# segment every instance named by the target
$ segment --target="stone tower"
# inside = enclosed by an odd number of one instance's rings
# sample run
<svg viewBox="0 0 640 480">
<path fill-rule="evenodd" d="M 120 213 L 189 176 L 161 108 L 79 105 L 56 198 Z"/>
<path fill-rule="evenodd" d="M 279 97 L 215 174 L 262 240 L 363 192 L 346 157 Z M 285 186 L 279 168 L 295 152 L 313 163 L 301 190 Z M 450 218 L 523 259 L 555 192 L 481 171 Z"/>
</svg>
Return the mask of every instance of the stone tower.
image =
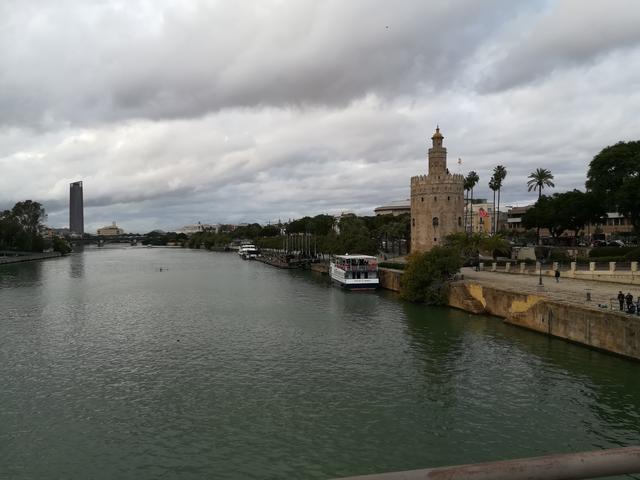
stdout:
<svg viewBox="0 0 640 480">
<path fill-rule="evenodd" d="M 411 252 L 422 252 L 430 250 L 433 246 L 441 245 L 445 237 L 452 233 L 463 231 L 464 195 L 464 177 L 460 174 L 450 174 L 446 164 L 446 150 L 443 146 L 443 137 L 438 127 L 432 137 L 433 146 L 428 150 L 428 158 L 429 166 L 428 175 L 420 175 L 411 178 Z"/>
</svg>

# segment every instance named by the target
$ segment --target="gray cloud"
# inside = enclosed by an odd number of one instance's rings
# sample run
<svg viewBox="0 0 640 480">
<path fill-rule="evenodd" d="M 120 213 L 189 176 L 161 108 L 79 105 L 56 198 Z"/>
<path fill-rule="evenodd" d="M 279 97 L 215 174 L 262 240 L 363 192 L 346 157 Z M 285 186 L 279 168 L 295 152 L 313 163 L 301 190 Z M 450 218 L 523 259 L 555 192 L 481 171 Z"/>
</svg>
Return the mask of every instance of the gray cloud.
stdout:
<svg viewBox="0 0 640 480">
<path fill-rule="evenodd" d="M 396 2 L 354 0 L 349 2 L 300 0 L 296 2 L 264 1 L 212 6 L 209 2 L 154 2 L 152 9 L 147 2 L 77 2 L 10 4 L 0 11 L 8 26 L 0 31 L 0 54 L 7 73 L 0 78 L 0 89 L 9 93 L 0 100 L 0 123 L 48 127 L 52 124 L 80 124 L 136 118 L 189 118 L 225 108 L 267 106 L 344 105 L 371 92 L 390 99 L 400 94 L 414 95 L 421 86 L 437 87 L 454 81 L 464 62 L 485 39 L 487 28 L 497 27 L 516 11 L 512 1 L 500 0 L 431 3 L 411 0 Z"/>
<path fill-rule="evenodd" d="M 618 50 L 640 47 L 640 7 L 635 0 L 618 0 L 611 2 L 587 2 L 579 0 L 565 0 L 551 3 L 550 7 L 538 15 L 533 22 L 527 21 L 524 26 L 525 33 L 511 33 L 510 37 L 502 37 L 498 39 L 502 52 L 493 63 L 488 66 L 486 76 L 480 81 L 479 88 L 485 91 L 495 91 L 519 86 L 545 77 L 558 69 L 562 70 L 573 66 L 592 65 L 600 58 Z"/>
<path fill-rule="evenodd" d="M 490 197 L 487 184 L 492 168 L 500 163 L 509 169 L 503 192 L 504 204 L 532 200 L 536 196 L 526 191 L 526 175 L 538 166 L 552 169 L 558 190 L 583 186 L 588 161 L 605 145 L 638 138 L 635 118 L 640 108 L 640 51 L 630 24 L 640 9 L 623 0 L 607 3 L 609 9 L 627 8 L 627 17 L 601 15 L 600 7 L 569 2 L 411 2 L 237 2 L 232 6 L 207 2 L 78 2 L 66 0 L 52 4 L 37 2 L 5 2 L 0 5 L 0 165 L 0 208 L 29 197 L 45 203 L 51 225 L 66 226 L 68 183 L 84 180 L 87 228 L 95 228 L 116 221 L 128 230 L 168 229 L 195 222 L 267 221 L 348 209 L 371 214 L 374 206 L 409 197 L 409 177 L 427 172 L 426 152 L 435 124 L 442 126 L 452 170 L 476 170 L 482 178 L 475 195 Z M 597 42 L 594 38 L 594 19 L 599 16 Z"/>
</svg>

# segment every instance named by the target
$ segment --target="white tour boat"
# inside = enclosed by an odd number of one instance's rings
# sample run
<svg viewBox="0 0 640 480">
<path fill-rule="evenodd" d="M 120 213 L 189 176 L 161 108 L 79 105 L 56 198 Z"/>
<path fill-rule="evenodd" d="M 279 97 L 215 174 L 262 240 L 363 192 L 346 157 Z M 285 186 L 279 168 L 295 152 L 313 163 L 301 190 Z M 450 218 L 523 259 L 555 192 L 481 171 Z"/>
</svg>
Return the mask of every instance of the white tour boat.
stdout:
<svg viewBox="0 0 640 480">
<path fill-rule="evenodd" d="M 373 256 L 363 255 L 338 255 L 333 258 L 330 263 L 330 276 L 332 281 L 340 285 L 341 287 L 353 290 L 372 290 L 377 288 L 379 284 L 377 258 Z"/>
<path fill-rule="evenodd" d="M 258 250 L 255 245 L 251 244 L 245 244 L 241 245 L 238 251 L 239 256 L 246 260 L 247 259 L 256 259 L 256 258 L 258 254 Z"/>
</svg>

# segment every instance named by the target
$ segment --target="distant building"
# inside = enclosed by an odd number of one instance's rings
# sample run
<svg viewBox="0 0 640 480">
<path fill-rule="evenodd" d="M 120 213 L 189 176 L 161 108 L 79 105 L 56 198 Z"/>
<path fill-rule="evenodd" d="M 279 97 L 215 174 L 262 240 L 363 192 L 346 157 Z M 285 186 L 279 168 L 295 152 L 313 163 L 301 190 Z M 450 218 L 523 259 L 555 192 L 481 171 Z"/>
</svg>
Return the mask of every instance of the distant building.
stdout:
<svg viewBox="0 0 640 480">
<path fill-rule="evenodd" d="M 81 180 L 70 184 L 69 229 L 72 234 L 83 236 L 84 232 L 83 196 L 83 184 Z"/>
<path fill-rule="evenodd" d="M 522 216 L 534 205 L 527 205 L 529 206 L 518 207 L 514 207 L 508 210 L 507 215 L 507 230 L 514 231 L 523 231 L 525 230 L 522 224 Z"/>
<path fill-rule="evenodd" d="M 353 212 L 347 211 L 342 211 L 340 214 L 334 215 L 333 229 L 336 234 L 340 234 L 340 223 L 343 218 L 355 218 L 356 216 Z"/>
<path fill-rule="evenodd" d="M 633 227 L 629 219 L 617 212 L 608 212 L 603 222 L 595 224 L 589 224 L 584 227 L 584 235 L 591 235 L 597 233 L 601 233 L 607 236 L 614 234 L 629 233 L 633 231 Z M 507 215 L 507 230 L 515 232 L 523 232 L 526 230 L 522 224 L 522 219 L 525 213 L 535 205 L 528 205 L 526 206 L 509 208 Z M 549 231 L 543 228 L 540 232 L 541 236 L 545 237 L 550 235 Z M 573 232 L 567 231 L 562 235 L 567 236 L 573 235 Z"/>
<path fill-rule="evenodd" d="M 477 233 L 491 234 L 493 225 L 497 212 L 494 211 L 493 204 L 485 201 L 483 202 L 474 202 L 473 204 L 468 201 L 466 211 L 467 221 L 466 225 L 467 231 Z M 511 207 L 504 207 L 504 210 L 501 209 L 498 220 L 497 231 L 505 229 L 508 221 L 508 213 L 506 210 Z"/>
<path fill-rule="evenodd" d="M 428 251 L 435 246 L 441 245 L 445 237 L 450 234 L 464 231 L 463 223 L 464 207 L 464 177 L 460 174 L 451 174 L 447 168 L 446 159 L 447 152 L 443 145 L 443 137 L 437 127 L 432 139 L 433 145 L 428 151 L 428 174 L 411 177 L 411 251 L 423 252 Z"/>
<path fill-rule="evenodd" d="M 198 224 L 192 225 L 186 225 L 176 231 L 176 233 L 183 233 L 187 235 L 191 235 L 195 233 L 207 231 L 212 231 L 210 232 L 219 233 L 221 225 L 219 224 L 201 224 L 199 221 Z"/>
<path fill-rule="evenodd" d="M 118 236 L 124 234 L 124 230 L 118 227 L 114 221 L 112 225 L 103 227 L 98 229 L 97 230 L 97 235 L 100 236 Z"/>
<path fill-rule="evenodd" d="M 411 202 L 410 198 L 405 200 L 397 201 L 390 202 L 389 204 L 378 207 L 374 209 L 375 216 L 387 215 L 391 215 L 396 216 L 404 214 L 409 214 L 411 211 Z"/>
</svg>

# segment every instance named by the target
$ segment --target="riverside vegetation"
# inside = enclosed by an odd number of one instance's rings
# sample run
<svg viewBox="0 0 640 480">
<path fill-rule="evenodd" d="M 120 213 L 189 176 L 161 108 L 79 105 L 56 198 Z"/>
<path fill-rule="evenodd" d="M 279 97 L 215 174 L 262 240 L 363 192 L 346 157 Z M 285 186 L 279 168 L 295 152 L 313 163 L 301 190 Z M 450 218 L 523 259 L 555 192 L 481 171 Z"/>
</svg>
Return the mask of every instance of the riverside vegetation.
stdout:
<svg viewBox="0 0 640 480">
<path fill-rule="evenodd" d="M 40 203 L 29 200 L 26 200 L 15 204 L 11 210 L 6 210 L 0 213 L 0 250 L 9 251 L 32 252 L 42 252 L 48 248 L 66 255 L 72 249 L 64 239 L 57 237 L 50 239 L 43 235 L 44 227 L 43 222 L 46 218 L 46 211 Z"/>
</svg>

